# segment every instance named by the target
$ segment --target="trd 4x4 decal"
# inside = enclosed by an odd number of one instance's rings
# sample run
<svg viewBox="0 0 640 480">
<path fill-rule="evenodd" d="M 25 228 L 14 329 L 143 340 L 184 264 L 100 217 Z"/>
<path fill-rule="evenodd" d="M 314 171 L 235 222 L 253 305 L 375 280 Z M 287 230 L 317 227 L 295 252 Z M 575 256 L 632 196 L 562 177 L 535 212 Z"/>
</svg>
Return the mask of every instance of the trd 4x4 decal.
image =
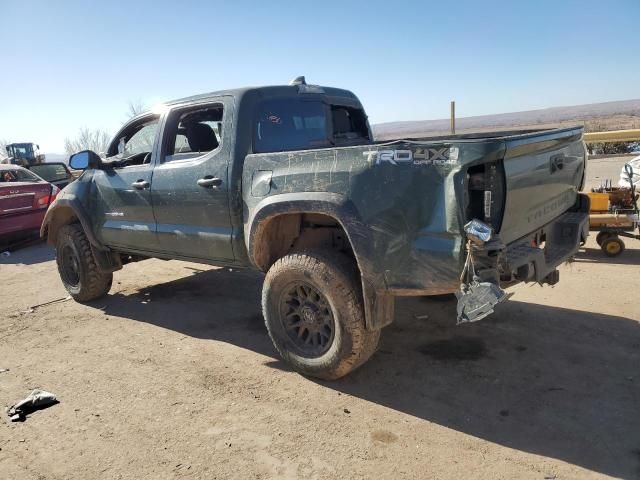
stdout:
<svg viewBox="0 0 640 480">
<path fill-rule="evenodd" d="M 401 164 L 428 165 L 452 165 L 457 163 L 459 151 L 457 147 L 425 148 L 420 147 L 413 151 L 408 149 L 396 150 L 382 150 L 374 151 L 372 150 L 363 152 L 367 157 L 369 163 L 376 165 L 386 162 L 396 165 Z"/>
</svg>

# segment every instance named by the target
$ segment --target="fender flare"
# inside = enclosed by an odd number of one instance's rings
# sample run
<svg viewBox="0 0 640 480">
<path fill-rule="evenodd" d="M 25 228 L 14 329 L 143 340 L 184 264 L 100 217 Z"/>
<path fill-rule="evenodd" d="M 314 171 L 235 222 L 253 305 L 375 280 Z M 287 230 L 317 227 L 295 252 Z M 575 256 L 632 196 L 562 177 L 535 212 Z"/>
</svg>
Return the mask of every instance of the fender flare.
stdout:
<svg viewBox="0 0 640 480">
<path fill-rule="evenodd" d="M 53 204 L 48 209 L 43 220 L 40 231 L 41 238 L 47 238 L 47 243 L 53 245 L 57 238 L 57 232 L 60 227 L 72 222 L 66 221 L 71 218 L 76 218 L 81 225 L 91 245 L 98 250 L 109 251 L 109 249 L 102 245 L 95 236 L 88 219 L 89 217 L 80 202 L 75 199 L 57 198 Z M 60 221 L 60 215 L 63 215 L 64 220 Z M 68 214 L 72 211 L 72 215 Z"/>
<path fill-rule="evenodd" d="M 55 245 L 59 229 L 63 226 L 71 223 L 75 223 L 75 218 L 81 225 L 83 230 L 89 241 L 92 252 L 97 265 L 100 270 L 105 273 L 113 272 L 122 268 L 122 263 L 119 255 L 113 252 L 107 247 L 97 240 L 92 229 L 86 213 L 80 202 L 74 199 L 58 198 L 49 208 L 46 213 L 40 229 L 40 235 L 42 239 L 46 236 L 48 245 Z"/>
<path fill-rule="evenodd" d="M 324 214 L 335 219 L 345 232 L 354 254 L 360 272 L 363 298 L 366 327 L 372 331 L 392 323 L 394 315 L 394 297 L 387 292 L 383 273 L 375 271 L 372 260 L 371 248 L 373 244 L 371 233 L 361 218 L 355 205 L 342 194 L 326 192 L 305 192 L 303 193 L 289 193 L 270 196 L 262 200 L 251 209 L 245 227 L 245 238 L 249 259 L 259 270 L 264 270 L 263 266 L 258 265 L 255 258 L 255 248 L 261 233 L 261 227 L 267 225 L 269 220 L 283 214 L 308 213 Z"/>
</svg>

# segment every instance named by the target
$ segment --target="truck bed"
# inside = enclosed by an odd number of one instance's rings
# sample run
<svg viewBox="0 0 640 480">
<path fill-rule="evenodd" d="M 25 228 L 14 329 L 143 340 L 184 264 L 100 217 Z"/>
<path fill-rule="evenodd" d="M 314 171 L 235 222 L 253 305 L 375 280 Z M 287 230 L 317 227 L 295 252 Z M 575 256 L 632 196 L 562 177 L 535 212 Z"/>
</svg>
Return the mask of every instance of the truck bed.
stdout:
<svg viewBox="0 0 640 480">
<path fill-rule="evenodd" d="M 478 219 L 491 225 L 504 245 L 519 245 L 531 235 L 544 236 L 544 228 L 575 206 L 584 175 L 585 151 L 581 127 L 538 131 L 467 134 L 436 138 L 402 139 L 360 146 L 247 155 L 244 165 L 243 187 L 250 225 L 252 213 L 277 195 L 289 195 L 293 200 L 298 192 L 318 192 L 318 199 L 329 194 L 348 211 L 352 243 L 361 244 L 364 249 L 361 267 L 376 283 L 376 288 L 400 295 L 438 294 L 457 290 L 465 252 L 462 226 L 471 219 Z M 560 262 L 569 252 L 551 256 Z"/>
</svg>

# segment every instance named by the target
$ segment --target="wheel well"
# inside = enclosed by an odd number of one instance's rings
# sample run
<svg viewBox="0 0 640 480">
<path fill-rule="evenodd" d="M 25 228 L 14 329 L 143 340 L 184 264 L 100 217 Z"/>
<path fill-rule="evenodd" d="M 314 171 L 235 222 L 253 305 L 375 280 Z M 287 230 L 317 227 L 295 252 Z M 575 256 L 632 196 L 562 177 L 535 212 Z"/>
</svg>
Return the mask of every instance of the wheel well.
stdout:
<svg viewBox="0 0 640 480">
<path fill-rule="evenodd" d="M 56 209 L 55 213 L 45 227 L 45 231 L 47 235 L 47 243 L 54 245 L 56 242 L 60 228 L 69 224 L 79 223 L 79 219 L 72 208 L 68 207 L 61 207 Z"/>
<path fill-rule="evenodd" d="M 253 261 L 259 269 L 266 272 L 275 261 L 292 251 L 315 248 L 333 249 L 344 253 L 355 259 L 353 250 L 345 231 L 336 219 L 328 215 L 316 213 L 294 213 L 290 214 L 283 214 L 269 218 L 261 224 L 255 235 L 255 243 L 253 249 Z"/>
</svg>

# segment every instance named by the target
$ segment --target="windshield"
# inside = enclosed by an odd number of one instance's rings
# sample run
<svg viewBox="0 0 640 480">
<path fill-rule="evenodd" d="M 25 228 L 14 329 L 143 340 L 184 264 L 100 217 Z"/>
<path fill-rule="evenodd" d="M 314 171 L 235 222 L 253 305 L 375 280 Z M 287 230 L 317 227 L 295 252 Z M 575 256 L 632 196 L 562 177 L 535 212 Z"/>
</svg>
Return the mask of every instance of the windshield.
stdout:
<svg viewBox="0 0 640 480">
<path fill-rule="evenodd" d="M 39 164 L 28 167 L 30 170 L 45 180 L 49 182 L 53 182 L 68 179 L 68 174 L 66 169 L 63 164 Z"/>
<path fill-rule="evenodd" d="M 18 169 L 4 170 L 0 170 L 0 183 L 13 182 L 42 182 L 43 180 L 39 177 L 33 173 L 27 170 Z"/>
<path fill-rule="evenodd" d="M 31 144 L 15 144 L 9 147 L 12 151 L 10 153 L 14 158 L 28 160 L 33 159 L 33 148 Z"/>
</svg>

